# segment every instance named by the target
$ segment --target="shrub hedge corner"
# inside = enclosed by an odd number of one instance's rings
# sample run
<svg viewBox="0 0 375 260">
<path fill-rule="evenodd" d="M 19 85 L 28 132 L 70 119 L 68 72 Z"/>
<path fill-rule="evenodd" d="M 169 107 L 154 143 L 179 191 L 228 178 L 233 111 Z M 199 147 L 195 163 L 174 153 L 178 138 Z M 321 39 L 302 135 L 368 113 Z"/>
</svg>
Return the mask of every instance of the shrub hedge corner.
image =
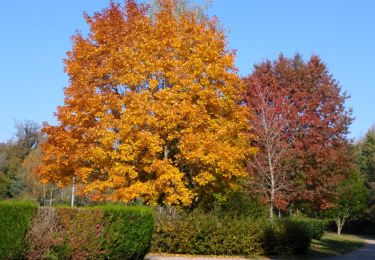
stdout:
<svg viewBox="0 0 375 260">
<path fill-rule="evenodd" d="M 106 256 L 110 259 L 143 259 L 150 249 L 151 244 L 151 240 L 154 224 L 154 217 L 152 211 L 149 207 L 137 206 L 126 206 L 126 207 L 118 205 L 107 205 L 100 207 L 104 212 L 104 238 L 103 248 L 105 252 L 107 252 Z"/>
<path fill-rule="evenodd" d="M 38 207 L 37 205 L 31 202 L 21 201 L 0 201 L 0 259 L 23 259 L 27 252 L 28 248 L 28 244 L 25 238 L 26 235 L 33 217 Z"/>
</svg>

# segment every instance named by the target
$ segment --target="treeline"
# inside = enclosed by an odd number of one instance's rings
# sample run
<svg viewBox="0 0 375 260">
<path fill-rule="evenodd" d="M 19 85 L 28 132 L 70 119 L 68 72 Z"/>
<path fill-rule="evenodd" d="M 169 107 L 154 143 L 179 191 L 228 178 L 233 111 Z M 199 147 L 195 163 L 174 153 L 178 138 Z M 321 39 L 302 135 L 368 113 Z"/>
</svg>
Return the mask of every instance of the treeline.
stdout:
<svg viewBox="0 0 375 260">
<path fill-rule="evenodd" d="M 71 196 L 70 187 L 58 187 L 54 184 L 43 182 L 38 173 L 38 168 L 41 162 L 41 155 L 40 144 L 43 140 L 43 136 L 40 131 L 40 126 L 35 122 L 29 120 L 19 121 L 15 123 L 15 135 L 9 140 L 0 144 L 0 199 L 23 199 L 37 201 L 40 205 L 67 204 Z"/>
<path fill-rule="evenodd" d="M 47 183 L 51 187 L 68 187 L 74 183 L 79 196 L 88 202 L 117 201 L 182 208 L 189 211 L 199 208 L 209 211 L 226 204 L 239 193 L 257 203 L 267 205 L 269 218 L 303 214 L 310 217 L 334 219 L 339 233 L 348 219 L 372 221 L 374 212 L 374 150 L 372 129 L 359 143 L 352 144 L 347 135 L 352 119 L 351 110 L 344 105 L 349 95 L 344 93 L 322 60 L 316 54 L 305 60 L 298 54 L 291 58 L 281 55 L 278 59 L 257 64 L 251 74 L 244 78 L 240 77 L 234 64 L 235 52 L 227 48 L 226 37 L 216 18 L 211 18 L 179 1 L 159 0 L 154 8 L 128 0 L 124 6 L 113 3 L 101 12 L 85 17 L 90 27 L 90 34 L 86 37 L 78 33 L 73 38 L 73 46 L 65 61 L 65 70 L 71 80 L 65 90 L 65 102 L 57 110 L 58 126 L 44 125 L 42 129 L 43 143 L 37 148 L 38 141 L 31 146 L 19 139 L 4 145 L 2 175 L 6 184 L 1 186 L 3 197 L 21 196 L 22 191 L 15 192 L 23 168 L 30 167 L 29 173 L 34 171 L 43 184 L 36 190 L 45 192 Z M 24 147 L 26 152 L 17 152 L 18 147 Z M 248 208 L 244 204 L 237 207 L 243 209 Z"/>
<path fill-rule="evenodd" d="M 375 125 L 368 130 L 366 134 L 353 145 L 353 149 L 355 154 L 356 173 L 358 177 L 357 185 L 355 182 L 350 186 L 357 190 L 366 189 L 364 198 L 350 205 L 351 208 L 355 208 L 361 205 L 349 224 L 348 230 L 354 232 L 359 232 L 369 234 L 375 234 Z M 340 198 L 335 206 L 345 207 L 345 199 Z M 347 196 L 351 196 L 360 193 L 350 194 L 348 190 Z"/>
<path fill-rule="evenodd" d="M 35 188 L 39 185 L 31 175 L 34 168 L 32 164 L 40 162 L 40 158 L 38 146 L 40 142 L 40 128 L 36 123 L 29 121 L 17 122 L 15 125 L 15 135 L 11 140 L 0 144 L 0 198 L 12 198 L 21 197 L 27 194 L 35 197 L 39 197 L 38 192 Z"/>
</svg>

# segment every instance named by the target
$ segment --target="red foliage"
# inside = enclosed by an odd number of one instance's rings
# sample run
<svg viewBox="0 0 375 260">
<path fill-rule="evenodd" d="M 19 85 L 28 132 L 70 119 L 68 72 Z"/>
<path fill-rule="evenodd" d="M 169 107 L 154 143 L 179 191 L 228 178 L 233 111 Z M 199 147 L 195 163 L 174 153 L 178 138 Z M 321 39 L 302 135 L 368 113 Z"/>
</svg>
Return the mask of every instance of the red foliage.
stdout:
<svg viewBox="0 0 375 260">
<path fill-rule="evenodd" d="M 305 63 L 299 55 L 289 59 L 282 55 L 274 62 L 267 61 L 255 66 L 255 71 L 248 77 L 244 79 L 247 90 L 247 103 L 250 108 L 256 111 L 259 107 L 260 102 L 256 95 L 251 95 L 260 85 L 264 89 L 269 89 L 272 85 L 273 96 L 269 103 L 273 105 L 286 100 L 289 108 L 283 110 L 283 116 L 288 119 L 288 127 L 284 128 L 283 137 L 285 142 L 290 146 L 292 157 L 288 162 L 292 165 L 294 188 L 294 192 L 289 194 L 289 200 L 303 200 L 312 202 L 318 207 L 324 207 L 329 203 L 333 189 L 347 174 L 349 155 L 347 147 L 348 142 L 347 135 L 349 126 L 352 121 L 351 110 L 347 110 L 344 105 L 347 95 L 341 93 L 341 89 L 335 79 L 329 73 L 325 65 L 318 56 L 314 55 Z M 283 107 L 283 103 L 278 106 Z"/>
</svg>

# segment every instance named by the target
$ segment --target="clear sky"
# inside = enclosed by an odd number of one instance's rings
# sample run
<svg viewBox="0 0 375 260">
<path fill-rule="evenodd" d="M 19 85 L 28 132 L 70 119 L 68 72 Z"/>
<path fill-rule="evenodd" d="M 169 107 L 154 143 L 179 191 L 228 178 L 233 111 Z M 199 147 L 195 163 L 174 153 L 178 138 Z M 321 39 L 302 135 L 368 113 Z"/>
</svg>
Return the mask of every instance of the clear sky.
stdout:
<svg viewBox="0 0 375 260">
<path fill-rule="evenodd" d="M 306 59 L 313 53 L 320 55 L 327 65 L 330 71 L 340 84 L 351 96 L 346 105 L 353 108 L 355 120 L 350 129 L 352 138 L 357 138 L 364 134 L 371 125 L 375 123 L 375 1 L 371 0 L 268 0 L 214 0 L 209 13 L 218 16 L 228 35 L 229 46 L 237 50 L 237 65 L 242 76 L 251 73 L 254 64 L 269 59 L 275 59 L 282 52 L 289 57 L 299 51 Z M 0 7 L 0 142 L 5 141 L 13 136 L 15 120 L 32 120 L 40 123 L 44 121 L 56 124 L 53 114 L 57 106 L 63 104 L 63 89 L 69 82 L 63 71 L 63 59 L 71 46 L 70 37 L 77 29 L 84 33 L 88 30 L 82 15 L 84 11 L 90 14 L 107 6 L 109 0 L 66 0 L 62 1 L 40 0 L 19 0 L 15 1 L 2 1 Z"/>
</svg>

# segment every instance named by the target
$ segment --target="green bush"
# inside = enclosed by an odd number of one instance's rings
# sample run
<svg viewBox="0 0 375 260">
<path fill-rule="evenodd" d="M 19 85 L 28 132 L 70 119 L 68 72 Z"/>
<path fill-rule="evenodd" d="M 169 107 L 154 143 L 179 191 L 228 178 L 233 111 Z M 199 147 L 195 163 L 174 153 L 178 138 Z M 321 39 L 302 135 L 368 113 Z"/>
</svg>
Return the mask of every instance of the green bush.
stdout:
<svg viewBox="0 0 375 260">
<path fill-rule="evenodd" d="M 36 211 L 38 206 L 35 204 L 30 202 L 14 201 L 2 201 L 0 204 L 0 259 L 22 259 L 26 255 L 27 251 L 28 245 L 25 240 L 26 233 L 30 225 L 32 219 Z"/>
<path fill-rule="evenodd" d="M 299 217 L 294 217 L 292 218 L 294 222 L 297 222 L 304 226 L 305 228 L 309 233 L 311 238 L 313 239 L 317 239 L 319 240 L 323 235 L 326 228 L 326 223 L 324 220 L 309 218 L 298 216 Z"/>
<path fill-rule="evenodd" d="M 275 223 L 266 225 L 263 231 L 261 240 L 263 249 L 265 254 L 270 255 L 280 255 L 301 254 L 305 253 L 310 246 L 311 242 L 311 238 L 309 233 L 305 226 L 299 222 L 294 221 L 289 219 L 285 219 L 281 220 L 276 220 Z"/>
<path fill-rule="evenodd" d="M 311 242 L 311 238 L 309 232 L 305 227 L 305 226 L 300 223 L 293 221 L 289 220 L 285 220 L 284 222 L 283 220 L 283 232 L 281 235 L 281 240 L 284 247 L 285 248 L 290 248 L 290 249 L 293 254 L 302 254 L 306 252 L 310 246 Z"/>
<path fill-rule="evenodd" d="M 154 224 L 153 215 L 151 209 L 146 207 L 132 206 L 107 205 L 99 207 L 104 211 L 104 233 L 103 248 L 106 253 L 106 257 L 110 259 L 143 259 L 149 250 L 151 245 L 151 240 Z"/>
<path fill-rule="evenodd" d="M 222 215 L 231 215 L 235 217 L 246 217 L 254 219 L 267 218 L 269 213 L 268 212 L 269 209 L 256 198 L 249 195 L 248 192 L 239 191 L 237 192 L 232 192 L 225 202 L 221 203 L 219 208 Z"/>
<path fill-rule="evenodd" d="M 152 252 L 177 253 L 186 254 L 209 255 L 258 255 L 262 253 L 259 239 L 260 229 L 258 224 L 252 220 L 243 218 L 219 217 L 212 213 L 204 213 L 200 211 L 194 211 L 190 213 L 184 213 L 182 212 L 169 214 L 162 210 L 157 214 L 156 221 L 156 225 L 153 236 L 152 245 Z"/>
<path fill-rule="evenodd" d="M 309 248 L 311 239 L 307 230 L 302 224 L 291 220 L 277 220 L 272 224 L 267 220 L 248 218 L 218 215 L 212 212 L 208 213 L 198 210 L 193 211 L 189 213 L 171 210 L 168 214 L 165 210 L 160 209 L 156 215 L 156 224 L 152 241 L 152 252 L 184 254 L 209 255 L 237 255 L 254 256 L 263 254 L 274 255 L 302 254 Z"/>
<path fill-rule="evenodd" d="M 247 192 L 242 190 L 234 191 L 227 193 L 224 198 L 214 200 L 202 201 L 198 204 L 198 210 L 202 210 L 205 212 L 215 212 L 215 214 L 221 217 L 230 216 L 228 217 L 250 218 L 254 219 L 267 218 L 269 214 L 269 209 L 265 205 L 260 202 L 259 198 L 252 196 Z"/>
</svg>

